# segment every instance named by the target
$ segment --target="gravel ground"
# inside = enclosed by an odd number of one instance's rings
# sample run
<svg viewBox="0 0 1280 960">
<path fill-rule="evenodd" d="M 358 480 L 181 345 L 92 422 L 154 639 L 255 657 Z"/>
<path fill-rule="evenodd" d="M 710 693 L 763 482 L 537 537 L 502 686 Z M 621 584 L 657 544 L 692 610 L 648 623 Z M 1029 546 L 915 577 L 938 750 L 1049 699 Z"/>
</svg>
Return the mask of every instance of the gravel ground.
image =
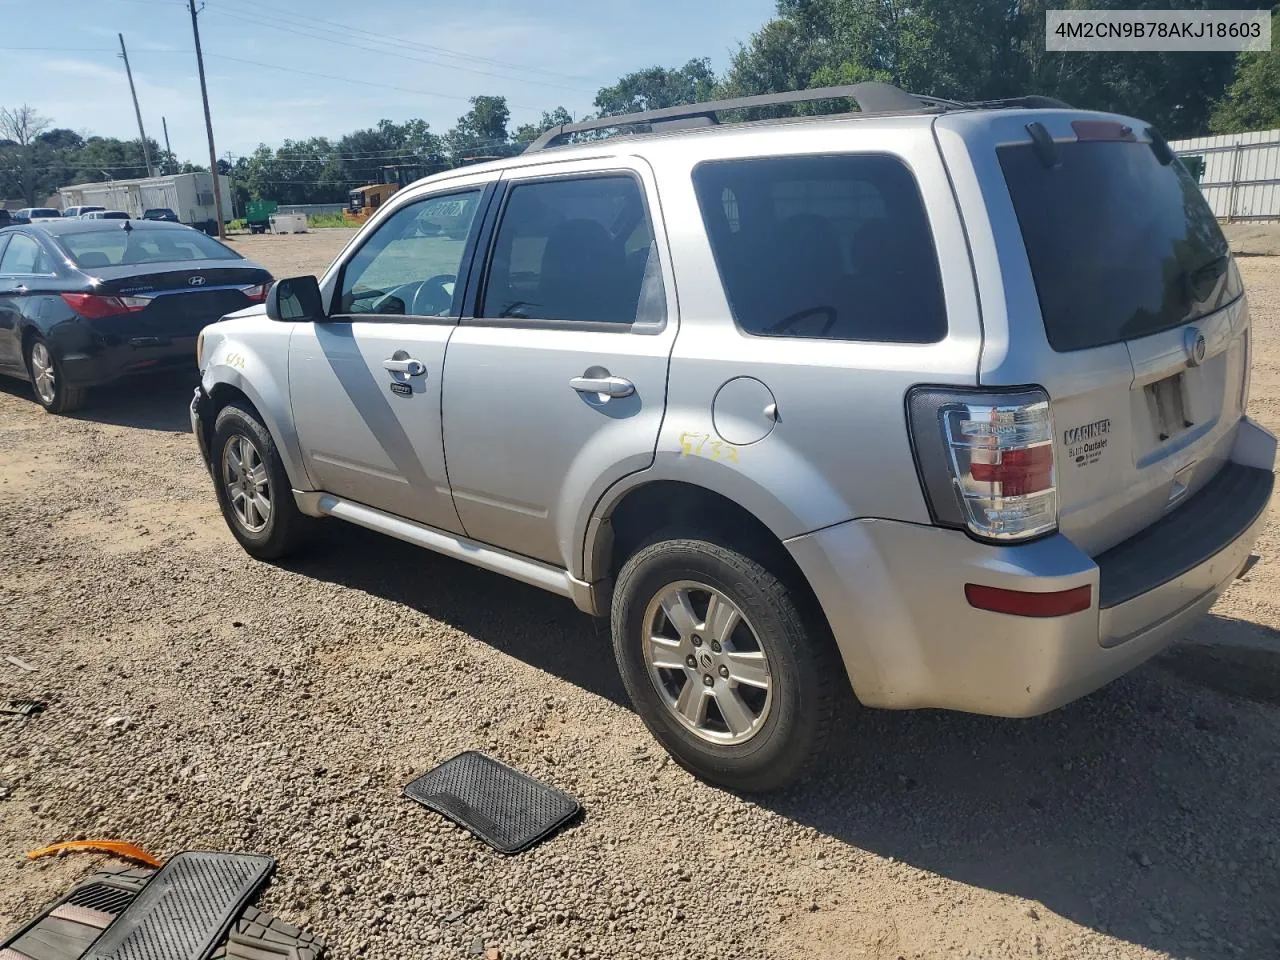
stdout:
<svg viewBox="0 0 1280 960">
<path fill-rule="evenodd" d="M 702 785 L 668 761 L 624 702 L 604 629 L 552 596 L 332 520 L 309 555 L 277 566 L 251 562 L 225 530 L 186 423 L 192 376 L 100 390 L 80 417 L 56 419 L 39 412 L 23 383 L 0 386 L 0 697 L 45 697 L 50 710 L 26 723 L 0 717 L 0 776 L 11 792 L 0 804 L 0 930 L 17 923 L 100 861 L 84 853 L 29 864 L 22 852 L 55 841 L 90 836 L 132 840 L 165 857 L 187 848 L 248 849 L 275 854 L 280 867 L 262 905 L 325 936 L 337 958 L 463 957 L 492 944 L 507 958 L 1119 957 L 1280 958 L 1280 839 L 1275 800 L 1280 791 L 1280 529 L 1273 521 L 1258 548 L 1264 559 L 1182 646 L 1085 700 L 1034 721 L 1006 721 L 936 712 L 850 712 L 826 773 L 784 795 L 753 801 Z M 529 853 L 505 859 L 399 795 L 404 782 L 466 748 L 481 748 L 580 797 L 585 819 Z M 1280 259 L 1243 260 L 1256 329 L 1252 412 L 1271 428 L 1280 428 Z M 281 275 L 320 270 L 347 235 L 328 231 L 294 237 L 237 238 L 235 246 Z"/>
</svg>

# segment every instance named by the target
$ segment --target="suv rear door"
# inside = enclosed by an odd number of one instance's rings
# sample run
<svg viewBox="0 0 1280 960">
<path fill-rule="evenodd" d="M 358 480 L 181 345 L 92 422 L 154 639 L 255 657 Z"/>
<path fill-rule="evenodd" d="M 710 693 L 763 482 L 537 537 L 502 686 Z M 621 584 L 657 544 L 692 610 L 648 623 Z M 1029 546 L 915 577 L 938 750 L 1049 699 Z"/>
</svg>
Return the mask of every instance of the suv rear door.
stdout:
<svg viewBox="0 0 1280 960">
<path fill-rule="evenodd" d="M 545 163 L 505 172 L 502 192 L 491 205 L 492 235 L 488 242 L 482 283 L 469 294 L 468 307 L 450 341 L 445 366 L 443 409 L 444 442 L 454 503 L 469 537 L 560 566 L 572 566 L 572 552 L 582 547 L 573 530 L 584 504 L 593 504 L 610 483 L 651 463 L 665 405 L 669 358 L 677 327 L 665 238 L 651 169 L 637 157 L 615 157 Z"/>
<path fill-rule="evenodd" d="M 1206 484 L 1223 464 L 1246 401 L 1249 317 L 1240 279 L 1216 221 L 1194 181 L 1146 124 L 1132 118 L 1062 110 L 953 114 L 939 118 L 935 126 L 966 214 L 984 309 L 984 347 L 980 375 L 982 384 L 1041 384 L 1051 396 L 1057 436 L 1056 451 L 1061 530 L 1094 556 L 1150 524 Z"/>
</svg>

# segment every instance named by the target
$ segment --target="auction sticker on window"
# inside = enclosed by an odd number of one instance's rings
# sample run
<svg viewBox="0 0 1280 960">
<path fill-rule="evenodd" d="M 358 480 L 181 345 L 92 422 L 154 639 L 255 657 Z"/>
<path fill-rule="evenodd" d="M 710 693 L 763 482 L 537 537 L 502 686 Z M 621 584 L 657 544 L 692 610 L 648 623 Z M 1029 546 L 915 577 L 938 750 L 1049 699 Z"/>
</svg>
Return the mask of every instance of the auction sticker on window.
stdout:
<svg viewBox="0 0 1280 960">
<path fill-rule="evenodd" d="M 1046 50 L 1050 52 L 1095 51 L 1271 51 L 1270 10 L 1046 10 Z"/>
<path fill-rule="evenodd" d="M 1098 463 L 1109 443 L 1110 422 L 1109 418 L 1099 420 L 1089 424 L 1068 428 L 1064 431 L 1063 438 L 1069 457 L 1078 468 Z"/>
</svg>

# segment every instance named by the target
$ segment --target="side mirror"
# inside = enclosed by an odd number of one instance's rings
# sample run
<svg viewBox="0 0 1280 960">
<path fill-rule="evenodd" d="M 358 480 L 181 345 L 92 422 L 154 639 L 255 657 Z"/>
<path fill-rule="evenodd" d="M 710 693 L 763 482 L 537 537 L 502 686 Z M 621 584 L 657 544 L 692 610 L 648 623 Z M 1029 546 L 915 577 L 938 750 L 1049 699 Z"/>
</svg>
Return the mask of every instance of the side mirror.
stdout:
<svg viewBox="0 0 1280 960">
<path fill-rule="evenodd" d="M 325 319 L 326 315 L 318 282 L 314 276 L 309 275 L 280 280 L 273 283 L 266 298 L 266 313 L 270 319 L 281 321 L 320 321 Z"/>
</svg>

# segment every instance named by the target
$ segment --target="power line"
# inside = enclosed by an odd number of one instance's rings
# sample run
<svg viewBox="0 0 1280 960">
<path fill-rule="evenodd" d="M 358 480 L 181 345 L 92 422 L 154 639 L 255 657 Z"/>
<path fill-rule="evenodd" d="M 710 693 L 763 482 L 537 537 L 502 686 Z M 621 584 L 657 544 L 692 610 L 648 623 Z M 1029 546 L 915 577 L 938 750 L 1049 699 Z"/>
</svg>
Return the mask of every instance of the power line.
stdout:
<svg viewBox="0 0 1280 960">
<path fill-rule="evenodd" d="M 452 51 L 447 48 L 399 38 L 390 37 L 345 23 L 308 16 L 280 6 L 258 0 L 251 10 L 257 15 L 261 15 L 257 8 L 264 6 L 285 14 L 290 18 L 286 23 L 293 24 L 301 17 L 316 23 L 336 27 L 345 35 L 352 33 L 363 34 L 381 43 L 433 53 L 451 58 L 483 63 L 521 72 L 535 72 L 579 82 L 581 77 L 527 64 L 513 64 L 509 61 Z M 222 0 L 224 6 L 229 0 Z"/>
<path fill-rule="evenodd" d="M 246 21 L 291 34 L 333 44 L 349 50 L 355 49 L 424 64 L 506 80 L 552 87 L 579 93 L 592 93 L 587 88 L 570 86 L 558 82 L 518 76 L 454 64 L 397 51 L 355 43 L 348 34 L 338 33 L 323 27 L 302 26 L 295 22 L 288 22 L 256 13 L 252 14 L 241 12 L 242 7 L 227 11 L 209 6 L 209 11 L 241 21 Z"/>
</svg>

